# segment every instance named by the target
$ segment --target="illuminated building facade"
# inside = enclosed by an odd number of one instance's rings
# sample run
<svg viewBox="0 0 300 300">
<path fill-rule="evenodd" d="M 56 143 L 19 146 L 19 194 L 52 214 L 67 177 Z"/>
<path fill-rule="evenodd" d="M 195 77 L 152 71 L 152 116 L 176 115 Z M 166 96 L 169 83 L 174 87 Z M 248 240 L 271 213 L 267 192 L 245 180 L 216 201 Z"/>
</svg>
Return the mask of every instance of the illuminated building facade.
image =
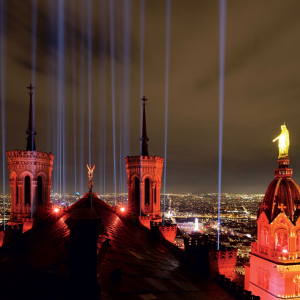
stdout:
<svg viewBox="0 0 300 300">
<path fill-rule="evenodd" d="M 32 90 L 35 88 L 31 85 L 28 87 L 30 98 L 29 119 L 28 128 L 26 132 L 28 134 L 26 151 L 20 150 L 7 151 L 6 154 L 8 164 L 11 192 L 11 212 L 9 225 L 11 225 L 23 223 L 24 228 L 23 231 L 30 229 L 27 225 L 32 223 L 27 220 L 32 217 L 40 206 L 46 206 L 50 204 L 50 197 L 51 177 L 53 166 L 53 162 L 54 156 L 50 153 L 40 152 L 36 151 L 35 138 L 36 133 L 34 129 L 32 97 Z"/>
<path fill-rule="evenodd" d="M 296 182 L 292 179 L 293 169 L 289 168 L 289 159 L 287 151 L 282 151 L 288 149 L 289 141 L 285 136 L 285 142 L 279 141 L 279 156 L 278 161 L 279 167 L 275 171 L 275 178 L 268 187 L 263 201 L 258 210 L 257 227 L 257 242 L 251 244 L 250 261 L 250 266 L 245 266 L 245 288 L 254 294 L 260 296 L 262 300 L 275 299 L 300 299 L 300 218 L 300 189 Z"/>
<path fill-rule="evenodd" d="M 149 156 L 148 151 L 148 142 L 149 140 L 147 136 L 145 107 L 147 99 L 143 96 L 142 100 L 143 110 L 143 122 L 141 142 L 141 151 L 139 156 L 126 157 L 125 161 L 126 164 L 128 195 L 128 212 L 135 216 L 139 216 L 140 222 L 146 227 L 150 228 L 150 221 L 155 221 L 159 222 L 162 221 L 160 209 L 160 200 L 161 178 L 162 175 L 164 158 L 156 156 Z"/>
</svg>

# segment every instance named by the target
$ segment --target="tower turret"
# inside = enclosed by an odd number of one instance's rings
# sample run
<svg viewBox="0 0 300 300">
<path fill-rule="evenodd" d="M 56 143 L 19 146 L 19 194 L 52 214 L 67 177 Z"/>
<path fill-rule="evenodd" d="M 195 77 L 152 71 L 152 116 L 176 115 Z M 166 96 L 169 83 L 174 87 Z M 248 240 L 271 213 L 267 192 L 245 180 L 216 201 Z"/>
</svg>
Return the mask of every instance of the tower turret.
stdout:
<svg viewBox="0 0 300 300">
<path fill-rule="evenodd" d="M 148 143 L 149 139 L 147 135 L 145 106 L 147 100 L 144 96 L 141 100 L 143 107 L 143 119 L 141 143 L 141 151 L 139 156 L 126 157 L 125 161 L 126 164 L 128 195 L 128 211 L 133 215 L 140 216 L 140 221 L 145 223 L 144 225 L 150 228 L 150 220 L 161 221 L 160 204 L 160 199 L 161 177 L 162 175 L 164 158 L 156 156 L 149 156 L 148 151 Z"/>
<path fill-rule="evenodd" d="M 10 179 L 9 180 L 11 188 L 11 212 L 9 225 L 24 223 L 26 219 L 33 217 L 39 207 L 48 206 L 50 203 L 50 197 L 51 177 L 52 173 L 54 156 L 50 153 L 40 152 L 36 151 L 35 140 L 34 120 L 32 100 L 33 91 L 34 87 L 30 84 L 28 88 L 30 97 L 28 130 L 26 132 L 28 136 L 26 150 L 15 150 L 6 152 Z"/>
</svg>

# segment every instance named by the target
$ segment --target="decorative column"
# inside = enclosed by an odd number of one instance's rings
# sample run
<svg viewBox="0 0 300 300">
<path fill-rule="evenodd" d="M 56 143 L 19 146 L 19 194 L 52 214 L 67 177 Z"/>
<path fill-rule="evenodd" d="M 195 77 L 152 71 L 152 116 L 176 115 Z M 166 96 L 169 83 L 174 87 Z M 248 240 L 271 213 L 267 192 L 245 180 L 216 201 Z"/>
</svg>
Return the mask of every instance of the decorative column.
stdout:
<svg viewBox="0 0 300 300">
<path fill-rule="evenodd" d="M 152 181 L 151 188 L 152 186 L 152 195 L 151 199 L 153 200 L 150 200 L 150 204 L 151 202 L 153 206 L 152 208 L 152 212 L 153 211 L 155 216 L 156 212 L 155 214 L 156 210 L 156 207 L 157 203 L 154 203 L 155 195 L 155 189 L 156 183 Z"/>
<path fill-rule="evenodd" d="M 17 218 L 19 219 L 22 212 L 22 207 L 24 206 L 23 201 L 23 192 L 22 187 L 23 183 L 22 180 L 17 180 L 18 196 L 18 198 L 16 200 L 16 204 Z"/>
<path fill-rule="evenodd" d="M 9 182 L 11 189 L 11 211 L 10 218 L 14 218 L 15 216 L 15 208 L 16 202 L 15 197 L 16 199 L 15 195 L 16 197 L 15 189 L 16 191 L 15 186 L 15 179 L 10 179 Z"/>
<path fill-rule="evenodd" d="M 32 213 L 35 213 L 36 212 L 37 202 L 37 193 L 36 195 L 37 187 L 37 180 L 32 180 L 32 184 L 31 191 L 32 191 L 31 198 L 31 207 Z"/>
<path fill-rule="evenodd" d="M 144 181 L 143 179 L 140 183 L 140 195 L 141 195 L 140 199 L 141 205 L 141 210 L 143 214 L 145 210 L 145 200 L 144 185 Z"/>
</svg>

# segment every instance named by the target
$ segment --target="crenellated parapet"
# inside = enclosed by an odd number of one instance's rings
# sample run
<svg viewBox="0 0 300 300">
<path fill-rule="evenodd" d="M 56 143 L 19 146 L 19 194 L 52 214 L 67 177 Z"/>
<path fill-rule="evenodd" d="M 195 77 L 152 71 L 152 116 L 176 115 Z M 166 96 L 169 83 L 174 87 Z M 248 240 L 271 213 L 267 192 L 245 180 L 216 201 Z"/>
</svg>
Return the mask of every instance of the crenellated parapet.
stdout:
<svg viewBox="0 0 300 300">
<path fill-rule="evenodd" d="M 158 238 L 162 241 L 166 240 L 172 243 L 173 243 L 177 233 L 177 224 L 171 224 L 166 222 L 164 227 L 162 221 L 163 220 L 157 221 L 150 220 L 150 225 L 151 233 L 152 235 L 157 237 Z"/>
<path fill-rule="evenodd" d="M 19 224 L 13 224 L 5 226 L 5 231 L 3 227 L 4 226 L 1 226 L 0 233 L 0 246 L 2 246 L 7 243 L 17 243 L 19 240 L 23 232 L 23 224 L 21 223 Z"/>
<path fill-rule="evenodd" d="M 217 284 L 224 289 L 236 299 L 255 300 L 260 300 L 260 297 L 252 294 L 252 292 L 247 290 L 242 286 L 233 281 L 229 278 L 228 278 L 223 274 L 217 274 L 216 278 L 215 279 L 215 283 Z"/>
<path fill-rule="evenodd" d="M 53 161 L 54 157 L 55 156 L 51 153 L 36 151 L 37 150 L 32 151 L 28 150 L 28 151 L 23 150 L 19 150 L 15 149 L 17 150 L 7 151 L 6 150 L 6 154 L 8 162 L 9 162 L 10 159 L 20 158 L 23 159 L 31 159 L 33 158 L 37 160 L 40 159 L 44 160 L 45 159 L 49 159 Z"/>
<path fill-rule="evenodd" d="M 231 278 L 237 262 L 237 256 L 238 250 L 237 248 L 229 247 L 221 247 L 221 249 L 219 250 L 210 250 L 209 254 L 210 260 L 210 268 L 211 276 L 215 278 L 215 274 L 219 273 L 224 275 L 229 278 Z"/>
<path fill-rule="evenodd" d="M 220 249 L 218 251 L 216 242 L 200 237 L 197 239 L 190 239 L 189 237 L 185 237 L 184 240 L 185 250 L 187 258 L 191 266 L 198 271 L 200 271 L 202 275 L 208 277 L 215 278 L 217 273 L 223 274 L 227 277 L 231 278 L 236 265 L 237 259 L 237 255 L 238 249 L 234 248 L 227 248 L 221 245 Z"/>
<path fill-rule="evenodd" d="M 139 177 L 143 177 L 147 174 L 149 174 L 155 180 L 155 176 L 159 176 L 161 179 L 161 175 L 163 170 L 163 166 L 164 158 L 163 158 L 156 156 L 132 156 L 130 157 L 126 157 L 125 159 L 127 174 L 127 176 L 129 176 L 130 181 L 132 180 L 131 175 L 138 175 Z"/>
<path fill-rule="evenodd" d="M 54 157 L 52 153 L 48 153 L 35 151 L 24 151 L 15 150 L 11 151 L 7 151 L 6 154 L 10 174 L 13 170 L 18 175 L 25 171 L 29 171 L 34 174 L 38 174 L 39 172 L 43 172 L 51 176 L 53 167 L 53 163 Z"/>
<path fill-rule="evenodd" d="M 22 220 L 23 226 L 23 233 L 24 233 L 32 228 L 34 222 L 34 218 L 25 218 Z"/>
<path fill-rule="evenodd" d="M 177 224 L 166 224 L 164 227 L 162 223 L 160 223 L 159 226 L 159 230 L 161 234 L 164 238 L 164 239 L 169 241 L 170 242 L 174 243 L 175 238 L 177 234 Z"/>
<path fill-rule="evenodd" d="M 146 163 L 147 162 L 159 162 L 163 163 L 164 159 L 164 158 L 156 156 L 144 156 L 141 155 L 137 156 L 127 156 L 125 159 L 125 163 L 130 162 L 135 163 L 133 162 L 140 163 L 141 161 Z"/>
<path fill-rule="evenodd" d="M 140 225 L 141 225 L 149 229 L 151 229 L 152 226 L 159 226 L 159 224 L 163 221 L 161 220 L 163 219 L 158 217 L 154 219 L 153 216 L 149 215 L 145 215 L 143 216 L 139 216 L 139 221 Z M 151 225 L 152 222 L 155 225 Z"/>
</svg>

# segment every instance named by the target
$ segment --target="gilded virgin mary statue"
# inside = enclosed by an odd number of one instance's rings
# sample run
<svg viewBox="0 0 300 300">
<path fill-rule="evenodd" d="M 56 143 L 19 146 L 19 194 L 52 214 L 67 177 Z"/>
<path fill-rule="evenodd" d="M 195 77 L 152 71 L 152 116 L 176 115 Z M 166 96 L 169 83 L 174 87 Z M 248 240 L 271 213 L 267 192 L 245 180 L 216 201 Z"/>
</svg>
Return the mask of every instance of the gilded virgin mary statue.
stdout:
<svg viewBox="0 0 300 300">
<path fill-rule="evenodd" d="M 274 143 L 277 139 L 278 141 L 279 153 L 279 157 L 277 158 L 281 158 L 288 157 L 288 152 L 290 143 L 289 142 L 289 132 L 287 129 L 285 124 L 281 126 L 281 134 L 275 139 L 273 141 Z"/>
</svg>

